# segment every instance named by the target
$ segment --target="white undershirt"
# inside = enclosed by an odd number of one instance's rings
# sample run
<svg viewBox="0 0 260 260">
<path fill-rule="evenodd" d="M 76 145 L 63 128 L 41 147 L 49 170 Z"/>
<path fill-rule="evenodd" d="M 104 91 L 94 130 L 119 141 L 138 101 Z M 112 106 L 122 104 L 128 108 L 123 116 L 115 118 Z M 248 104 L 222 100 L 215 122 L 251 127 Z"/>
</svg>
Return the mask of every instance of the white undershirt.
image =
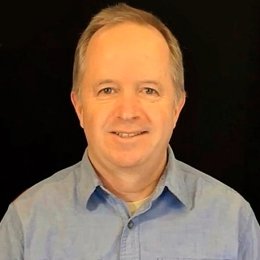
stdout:
<svg viewBox="0 0 260 260">
<path fill-rule="evenodd" d="M 128 209 L 131 215 L 133 215 L 147 200 L 151 197 L 149 196 L 141 200 L 130 202 L 126 202 Z"/>
</svg>

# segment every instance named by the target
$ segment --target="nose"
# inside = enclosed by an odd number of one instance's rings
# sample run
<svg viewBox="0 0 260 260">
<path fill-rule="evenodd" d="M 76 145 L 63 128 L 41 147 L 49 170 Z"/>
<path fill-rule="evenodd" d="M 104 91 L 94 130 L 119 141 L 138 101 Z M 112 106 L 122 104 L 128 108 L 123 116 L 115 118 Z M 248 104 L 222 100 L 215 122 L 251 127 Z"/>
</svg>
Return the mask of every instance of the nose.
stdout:
<svg viewBox="0 0 260 260">
<path fill-rule="evenodd" d="M 138 98 L 135 94 L 125 93 L 119 96 L 118 98 L 117 107 L 117 111 L 116 111 L 118 119 L 119 118 L 125 120 L 130 120 L 137 119 L 140 115 L 140 104 Z"/>
</svg>

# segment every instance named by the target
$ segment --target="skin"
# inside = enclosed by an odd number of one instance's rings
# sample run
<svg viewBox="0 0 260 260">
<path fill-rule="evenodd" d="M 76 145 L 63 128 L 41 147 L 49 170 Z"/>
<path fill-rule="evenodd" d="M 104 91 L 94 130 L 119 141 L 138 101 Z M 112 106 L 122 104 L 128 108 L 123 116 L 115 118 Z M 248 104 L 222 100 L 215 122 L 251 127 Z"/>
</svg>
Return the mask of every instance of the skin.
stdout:
<svg viewBox="0 0 260 260">
<path fill-rule="evenodd" d="M 176 103 L 175 92 L 170 72 L 170 53 L 166 42 L 161 34 L 153 27 L 140 25 L 128 22 L 110 27 L 104 27 L 96 32 L 92 37 L 86 52 L 86 65 L 81 87 L 80 97 L 76 92 L 71 92 L 71 99 L 80 122 L 81 126 L 84 130 L 88 143 L 88 156 L 105 187 L 120 198 L 126 201 L 137 201 L 149 196 L 153 191 L 164 169 L 167 159 L 167 147 L 178 118 L 185 101 L 184 97 Z"/>
</svg>

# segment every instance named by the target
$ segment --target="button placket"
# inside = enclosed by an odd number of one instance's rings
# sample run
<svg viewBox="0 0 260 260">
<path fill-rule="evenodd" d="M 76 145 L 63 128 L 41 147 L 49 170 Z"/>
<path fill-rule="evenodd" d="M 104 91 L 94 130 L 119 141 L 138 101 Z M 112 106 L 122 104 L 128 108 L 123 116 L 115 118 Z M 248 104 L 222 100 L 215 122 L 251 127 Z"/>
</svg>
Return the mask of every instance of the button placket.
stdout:
<svg viewBox="0 0 260 260">
<path fill-rule="evenodd" d="M 136 218 L 134 222 L 134 220 L 130 218 L 127 223 L 126 222 L 121 236 L 120 253 L 120 259 L 123 260 L 136 260 L 140 259 L 140 242 L 138 224 L 137 225 L 138 221 Z"/>
</svg>

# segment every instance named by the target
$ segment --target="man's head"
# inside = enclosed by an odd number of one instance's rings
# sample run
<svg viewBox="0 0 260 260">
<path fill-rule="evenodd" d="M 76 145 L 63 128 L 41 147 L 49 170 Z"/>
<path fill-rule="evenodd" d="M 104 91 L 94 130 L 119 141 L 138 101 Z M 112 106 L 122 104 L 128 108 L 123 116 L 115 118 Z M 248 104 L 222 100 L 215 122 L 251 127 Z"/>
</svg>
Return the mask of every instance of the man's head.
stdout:
<svg viewBox="0 0 260 260">
<path fill-rule="evenodd" d="M 161 33 L 165 40 L 167 44 L 170 51 L 170 57 L 171 61 L 169 69 L 170 69 L 175 88 L 177 101 L 180 97 L 181 98 L 185 97 L 184 80 L 184 72 L 183 67 L 182 54 L 177 40 L 171 32 L 157 17 L 150 13 L 143 10 L 137 9 L 121 3 L 117 5 L 101 10 L 98 14 L 94 16 L 87 27 L 82 34 L 80 38 L 76 49 L 74 62 L 73 75 L 73 89 L 76 93 L 80 93 L 81 80 L 84 74 L 85 68 L 85 54 L 88 47 L 89 42 L 93 35 L 100 29 L 104 27 L 110 27 L 121 23 L 130 22 L 135 23 L 141 25 L 151 26 L 157 29 Z"/>
<path fill-rule="evenodd" d="M 74 73 L 74 86 L 71 97 L 81 125 L 84 129 L 88 144 L 88 153 L 92 162 L 98 170 L 132 169 L 139 167 L 154 169 L 161 163 L 165 163 L 168 144 L 179 115 L 185 101 L 185 93 L 183 87 L 183 75 L 181 55 L 177 42 L 166 28 L 155 18 L 150 14 L 123 5 L 119 5 L 102 11 L 94 17 L 89 26 L 81 37 L 76 53 Z M 170 45 L 157 27 L 161 28 L 174 45 Z M 137 16 L 136 21 L 132 19 Z"/>
</svg>

